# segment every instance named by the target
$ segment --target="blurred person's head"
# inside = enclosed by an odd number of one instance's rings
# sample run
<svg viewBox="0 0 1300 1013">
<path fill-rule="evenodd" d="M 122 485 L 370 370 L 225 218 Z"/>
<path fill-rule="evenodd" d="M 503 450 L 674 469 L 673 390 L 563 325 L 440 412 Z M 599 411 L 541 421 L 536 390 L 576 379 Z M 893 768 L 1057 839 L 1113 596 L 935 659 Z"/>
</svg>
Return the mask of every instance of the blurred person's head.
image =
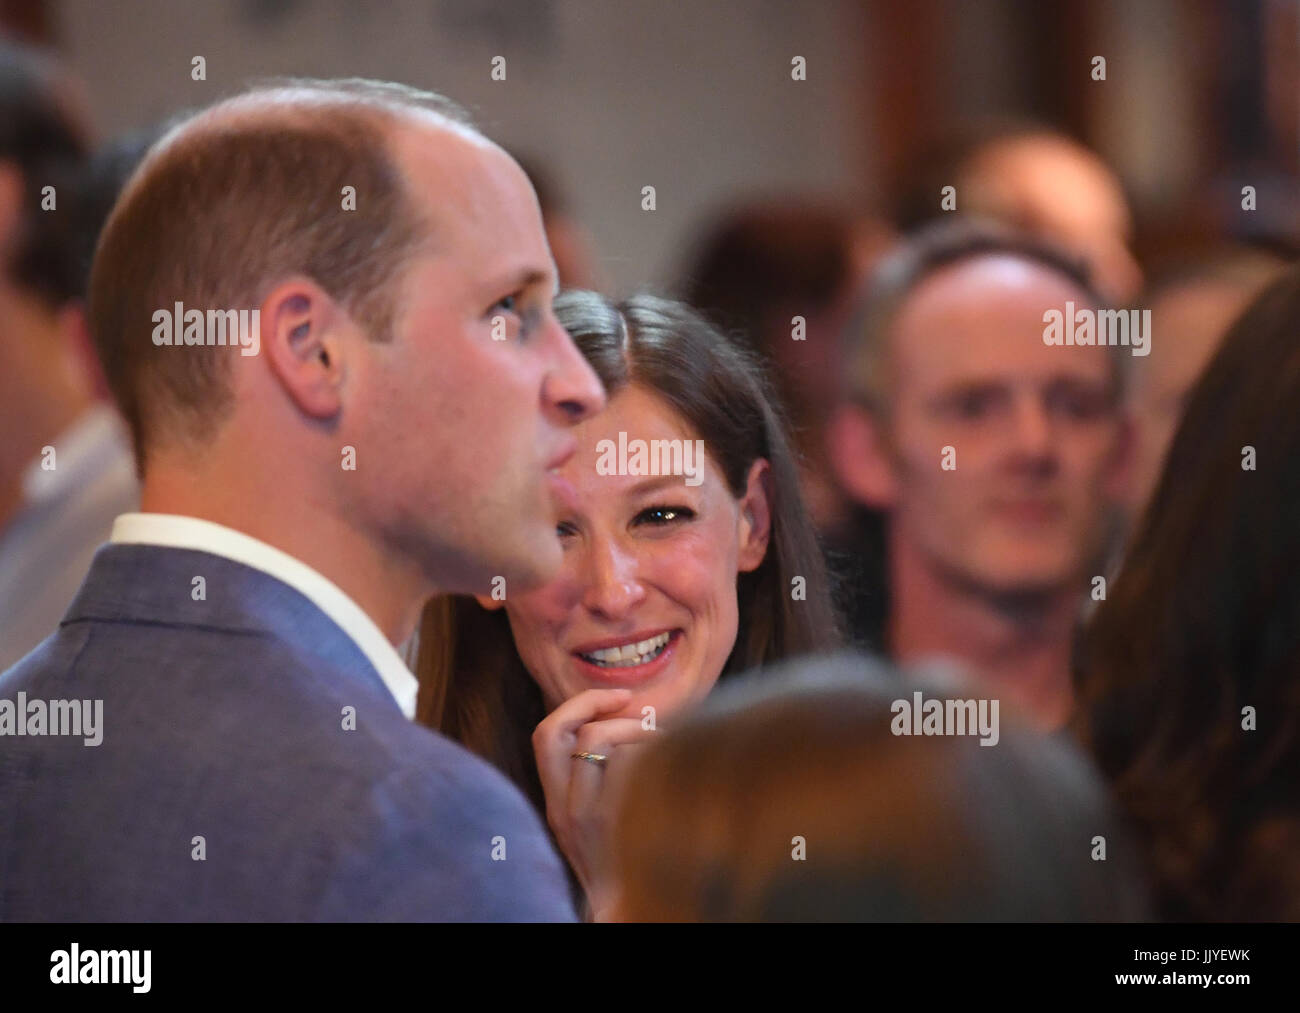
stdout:
<svg viewBox="0 0 1300 1013">
<path fill-rule="evenodd" d="M 609 392 L 608 408 L 575 428 L 580 449 L 560 470 L 573 492 L 558 522 L 564 560 L 556 577 L 534 590 L 505 588 L 504 600 L 436 600 L 428 606 L 419 639 L 422 719 L 522 776 L 506 753 L 526 749 L 532 729 L 549 711 L 587 689 L 621 686 L 635 690 L 623 714 L 640 718 L 648 705 L 663 722 L 696 703 L 725 675 L 833 643 L 834 631 L 820 553 L 797 484 L 795 461 L 756 359 L 683 304 L 640 294 L 616 304 L 592 292 L 570 291 L 556 299 L 555 313 Z M 666 474 L 661 456 L 622 469 L 615 448 L 626 445 L 634 453 L 638 440 L 646 448 L 677 444 L 693 456 L 702 440 L 702 459 L 682 459 L 695 473 Z"/>
<path fill-rule="evenodd" d="M 83 167 L 91 149 L 91 133 L 76 84 L 49 55 L 0 39 L 0 237 L 3 247 L 3 281 L 6 288 L 16 288 L 54 309 L 79 300 L 84 295 L 85 277 L 76 199 Z"/>
<path fill-rule="evenodd" d="M 588 231 L 572 213 L 569 201 L 549 170 L 541 162 L 528 157 L 516 156 L 518 163 L 528 176 L 537 196 L 549 245 L 555 262 L 561 288 L 596 288 L 600 280 L 594 249 L 594 243 Z"/>
<path fill-rule="evenodd" d="M 1130 514 L 1136 518 L 1149 498 L 1162 469 L 1165 454 L 1191 390 L 1234 319 L 1268 282 L 1285 270 L 1286 261 L 1271 254 L 1243 248 L 1228 251 L 1174 271 L 1153 284 L 1143 301 L 1152 311 L 1153 332 L 1158 336 L 1152 343 L 1152 354 L 1135 360 L 1129 389 L 1135 424 L 1135 448 L 1128 504 Z"/>
<path fill-rule="evenodd" d="M 32 457 L 90 404 L 94 387 L 82 303 L 85 287 L 84 249 L 89 225 L 78 197 L 91 137 L 74 84 L 47 55 L 0 39 L 0 432 L 6 434 L 0 452 L 0 501 Z M 0 524 L 6 505 L 0 502 Z"/>
<path fill-rule="evenodd" d="M 611 844 L 617 895 L 613 918 L 626 921 L 804 922 L 811 921 L 1035 921 L 1130 920 L 1142 916 L 1141 887 L 1098 782 L 1086 763 L 1061 741 L 1038 738 L 1008 717 L 998 719 L 998 740 L 990 746 L 974 735 L 901 735 L 917 692 L 946 708 L 964 698 L 952 688 L 899 679 L 892 669 L 866 656 L 846 654 L 798 662 L 721 692 L 683 723 L 655 737 L 621 774 Z M 1105 861 L 1097 860 L 1098 837 L 1105 838 Z"/>
<path fill-rule="evenodd" d="M 1100 551 L 1108 507 L 1120 490 L 1126 431 L 1121 408 L 1122 359 L 1130 348 L 1050 345 L 1044 341 L 1046 311 L 1099 304 L 1082 270 L 1047 246 L 987 229 L 942 226 L 919 234 L 882 265 L 848 339 L 847 398 L 831 429 L 831 454 L 842 484 L 863 505 L 888 514 L 890 554 L 928 570 L 944 583 L 991 595 L 1053 594 L 1076 587 L 1084 570 Z"/>
<path fill-rule="evenodd" d="M 131 430 L 149 509 L 208 517 L 250 532 L 309 560 L 323 553 L 349 558 L 342 566 L 403 601 L 413 623 L 414 601 L 435 588 L 480 592 L 499 574 L 521 584 L 549 577 L 561 559 L 549 470 L 572 454 L 571 426 L 604 403 L 599 383 L 550 311 L 557 280 L 533 190 L 515 161 L 476 130 L 458 107 L 440 96 L 384 83 L 292 81 L 256 88 L 187 119 L 154 145 L 116 205 L 99 244 L 91 284 L 92 323 L 108 379 Z M 255 311 L 260 322 L 224 346 L 212 329 L 234 311 Z M 175 343 L 168 344 L 167 318 L 175 306 Z"/>
<path fill-rule="evenodd" d="M 907 230 L 945 215 L 940 203 L 942 187 L 955 187 L 956 213 L 964 217 L 987 218 L 1059 245 L 1085 259 L 1099 292 L 1111 303 L 1124 306 L 1136 297 L 1142 284 L 1142 272 L 1130 249 L 1134 222 L 1119 178 L 1096 154 L 1061 132 L 1037 124 L 999 123 L 974 128 L 945 139 L 922 154 L 909 169 L 900 208 L 903 227 Z"/>
<path fill-rule="evenodd" d="M 1300 269 L 1273 282 L 1236 320 L 1191 393 L 1159 478 L 1116 578 L 1090 624 L 1078 692 L 1083 736 L 1141 835 L 1164 915 L 1173 919 L 1238 920 L 1300 919 L 1300 648 L 1300 410 Z"/>
<path fill-rule="evenodd" d="M 152 147 L 169 128 L 169 124 L 160 123 L 113 136 L 96 148 L 87 161 L 79 194 L 80 206 L 88 220 L 98 225 L 97 229 L 84 231 L 81 238 L 84 245 L 78 258 L 83 290 L 88 286 L 100 230 L 109 217 L 123 189 Z"/>
<path fill-rule="evenodd" d="M 77 190 L 77 209 L 81 225 L 77 239 L 77 266 L 81 283 L 81 299 L 85 298 L 99 234 L 124 186 L 151 146 L 161 135 L 161 127 L 151 127 L 114 137 L 95 150 L 86 163 Z M 98 400 L 111 400 L 111 393 L 86 322 L 84 302 L 78 301 L 77 313 L 82 325 L 77 329 L 76 342 L 83 369 L 91 377 L 94 397 Z"/>
<path fill-rule="evenodd" d="M 833 402 L 841 371 L 840 336 L 851 312 L 853 297 L 890 238 L 882 226 L 857 219 L 845 209 L 810 202 L 748 204 L 722 215 L 701 237 L 683 278 L 683 299 L 719 326 L 748 342 L 763 358 L 790 419 L 795 441 L 806 460 L 802 484 L 819 527 L 832 527 L 842 520 L 840 498 L 824 461 L 822 433 L 829 404 Z"/>
</svg>

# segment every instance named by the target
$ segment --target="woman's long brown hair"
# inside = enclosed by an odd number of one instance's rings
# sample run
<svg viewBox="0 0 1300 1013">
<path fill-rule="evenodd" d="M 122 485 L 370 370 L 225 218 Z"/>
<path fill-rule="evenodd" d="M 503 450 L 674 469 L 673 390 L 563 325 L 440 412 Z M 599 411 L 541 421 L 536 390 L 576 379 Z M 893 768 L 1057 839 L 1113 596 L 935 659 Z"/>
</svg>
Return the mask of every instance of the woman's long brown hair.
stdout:
<svg viewBox="0 0 1300 1013">
<path fill-rule="evenodd" d="M 1088 629 L 1079 683 L 1079 729 L 1141 836 L 1162 914 L 1177 920 L 1300 919 L 1300 271 L 1294 270 L 1265 291 L 1237 321 L 1194 390 L 1157 487 L 1120 571 Z"/>
<path fill-rule="evenodd" d="M 596 293 L 574 290 L 557 297 L 554 311 L 611 396 L 633 384 L 655 393 L 692 428 L 722 472 L 732 496 L 743 496 L 752 462 L 766 458 L 770 468 L 771 535 L 767 555 L 756 571 L 737 575 L 739 623 L 736 642 L 723 670 L 722 677 L 796 655 L 835 648 L 839 642 L 822 553 L 799 490 L 797 464 L 779 411 L 758 360 L 684 304 L 641 294 L 615 305 Z M 415 669 L 421 684 L 417 718 L 498 766 L 544 812 L 544 801 L 531 746 L 531 733 L 546 714 L 539 690 L 518 656 L 504 610 L 485 611 L 471 597 L 441 596 L 428 603 L 421 620 Z"/>
</svg>

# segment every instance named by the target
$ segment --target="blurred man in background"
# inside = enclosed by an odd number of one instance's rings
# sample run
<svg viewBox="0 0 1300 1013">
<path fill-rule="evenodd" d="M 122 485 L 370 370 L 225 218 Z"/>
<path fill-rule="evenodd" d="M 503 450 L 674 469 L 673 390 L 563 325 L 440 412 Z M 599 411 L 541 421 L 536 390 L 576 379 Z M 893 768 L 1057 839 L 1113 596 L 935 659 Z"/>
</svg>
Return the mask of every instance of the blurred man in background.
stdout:
<svg viewBox="0 0 1300 1013">
<path fill-rule="evenodd" d="M 831 422 L 828 451 L 843 485 L 857 501 L 884 516 L 884 558 L 866 612 L 882 623 L 877 630 L 851 618 L 849 634 L 906 662 L 934 655 L 957 659 L 1004 691 L 1044 727 L 1058 728 L 1071 713 L 1070 654 L 1090 574 L 1098 574 L 1112 508 L 1122 488 L 1128 427 L 1122 411 L 1121 356 L 1130 348 L 1049 345 L 1044 340 L 1044 312 L 1070 302 L 1095 307 L 1099 300 L 1081 269 L 1046 246 L 998 231 L 946 225 L 921 233 L 882 264 L 859 320 L 850 333 L 847 399 Z M 871 587 L 850 587 L 844 611 L 857 612 L 855 596 L 871 596 Z"/>
<path fill-rule="evenodd" d="M 1142 272 L 1131 251 L 1133 219 L 1119 178 L 1096 154 L 1064 134 L 1050 128 L 1025 124 L 981 126 L 944 140 L 929 149 L 907 170 L 900 200 L 900 224 L 904 231 L 955 213 L 963 218 L 986 218 L 1062 247 L 1085 260 L 1097 291 L 1113 306 L 1126 305 L 1136 298 L 1142 285 Z M 954 187 L 955 206 L 950 212 L 941 205 L 943 187 Z"/>
<path fill-rule="evenodd" d="M 89 133 L 69 79 L 42 54 L 0 42 L 0 435 L 0 670 L 8 668 L 55 629 L 82 580 L 96 548 L 108 538 L 113 518 L 135 506 L 137 491 L 128 438 L 114 411 L 97 397 L 98 373 L 89 339 L 83 305 L 91 253 L 104 211 L 86 193 Z"/>
<path fill-rule="evenodd" d="M 589 232 L 572 213 L 567 194 L 561 189 L 550 169 L 540 160 L 516 155 L 516 160 L 534 187 L 543 219 L 543 223 L 558 273 L 562 288 L 602 289 L 604 285 L 596 260 L 594 242 Z"/>
</svg>

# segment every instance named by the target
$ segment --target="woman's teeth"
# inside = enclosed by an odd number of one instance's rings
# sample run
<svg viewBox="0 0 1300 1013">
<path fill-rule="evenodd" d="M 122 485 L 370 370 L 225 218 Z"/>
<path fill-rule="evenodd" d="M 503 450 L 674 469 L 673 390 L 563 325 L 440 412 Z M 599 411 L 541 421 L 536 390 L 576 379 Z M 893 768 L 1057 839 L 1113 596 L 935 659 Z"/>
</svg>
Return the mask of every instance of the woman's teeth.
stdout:
<svg viewBox="0 0 1300 1013">
<path fill-rule="evenodd" d="M 649 662 L 662 653 L 671 638 L 671 632 L 664 632 L 654 637 L 641 641 L 587 653 L 579 654 L 584 660 L 602 667 L 631 667 Z"/>
</svg>

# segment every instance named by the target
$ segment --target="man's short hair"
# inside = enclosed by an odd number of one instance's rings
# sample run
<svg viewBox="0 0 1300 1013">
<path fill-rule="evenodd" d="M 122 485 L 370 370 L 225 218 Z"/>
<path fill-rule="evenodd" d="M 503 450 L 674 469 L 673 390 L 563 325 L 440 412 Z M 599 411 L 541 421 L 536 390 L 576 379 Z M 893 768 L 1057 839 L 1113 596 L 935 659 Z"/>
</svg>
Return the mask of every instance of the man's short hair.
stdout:
<svg viewBox="0 0 1300 1013">
<path fill-rule="evenodd" d="M 937 223 L 918 230 L 880 263 L 868 284 L 844 339 L 848 399 L 874 412 L 886 414 L 889 403 L 887 363 L 890 336 L 900 312 L 916 289 L 931 276 L 950 266 L 985 257 L 1013 257 L 1052 271 L 1079 289 L 1079 305 L 1097 308 L 1105 304 L 1093 286 L 1085 263 L 1049 243 L 989 222 Z M 1119 348 L 1111 347 L 1116 371 L 1117 398 L 1127 364 Z"/>
<path fill-rule="evenodd" d="M 73 99 L 70 80 L 50 57 L 41 52 L 0 39 L 0 161 L 16 167 L 23 181 L 22 209 L 12 247 L 7 251 L 3 268 L 7 277 L 22 290 L 34 294 L 53 309 L 82 297 L 86 275 L 82 263 L 84 243 L 76 197 L 79 175 L 90 148 L 90 131 Z M 42 192 L 46 186 L 54 187 L 55 209 L 42 210 Z"/>
<path fill-rule="evenodd" d="M 159 348 L 152 343 L 153 313 L 179 304 L 203 311 L 254 310 L 273 286 L 294 273 L 312 278 L 377 340 L 390 338 L 400 286 L 410 257 L 428 244 L 432 226 L 407 187 L 392 148 L 392 133 L 399 124 L 422 120 L 478 136 L 465 110 L 442 96 L 399 85 L 355 79 L 328 81 L 293 79 L 264 83 L 187 119 L 158 140 L 125 188 L 101 236 L 91 275 L 90 323 L 110 385 L 131 431 L 140 470 L 160 432 L 193 446 L 204 444 L 231 409 L 230 349 L 218 347 Z M 355 210 L 344 210 L 344 187 L 355 193 Z"/>
</svg>

